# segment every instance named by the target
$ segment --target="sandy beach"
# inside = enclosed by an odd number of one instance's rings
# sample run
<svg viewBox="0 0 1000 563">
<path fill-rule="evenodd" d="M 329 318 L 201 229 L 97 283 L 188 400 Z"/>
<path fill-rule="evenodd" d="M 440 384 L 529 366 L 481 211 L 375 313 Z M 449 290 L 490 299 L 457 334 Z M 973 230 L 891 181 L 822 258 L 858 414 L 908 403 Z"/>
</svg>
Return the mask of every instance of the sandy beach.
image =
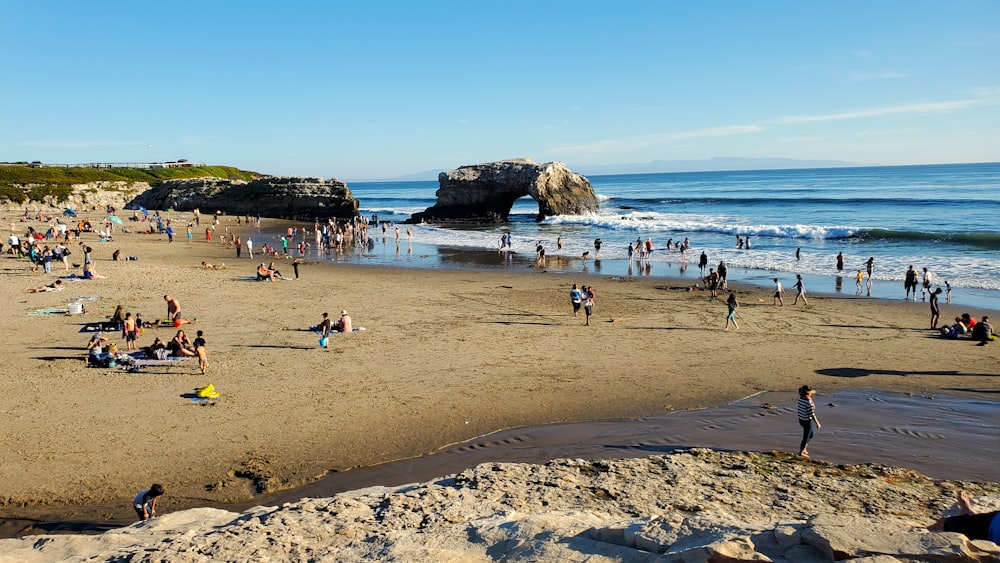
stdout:
<svg viewBox="0 0 1000 563">
<path fill-rule="evenodd" d="M 719 406 L 758 392 L 789 392 L 806 383 L 825 393 L 865 389 L 997 400 L 1000 344 L 985 347 L 937 338 L 930 330 L 927 304 L 809 295 L 809 306 L 792 306 L 794 294 L 785 294 L 785 307 L 773 306 L 769 289 L 738 287 L 740 331 L 723 331 L 726 305 L 665 279 L 551 274 L 542 270 L 504 271 L 395 269 L 310 262 L 301 265 L 299 280 L 270 283 L 247 280 L 260 260 L 236 259 L 234 249 L 201 239 L 188 246 L 182 234 L 168 245 L 165 235 L 117 235 L 114 242 L 98 243 L 94 234 L 84 234 L 104 280 L 66 281 L 66 290 L 44 294 L 24 291 L 69 273 L 54 263 L 52 275 L 32 274 L 28 260 L 2 255 L 0 292 L 9 309 L 2 322 L 7 344 L 0 379 L 6 391 L 0 399 L 5 431 L 0 438 L 0 482 L 4 482 L 1 517 L 63 514 L 67 518 L 128 518 L 132 495 L 156 481 L 166 485 L 165 510 L 247 501 L 256 495 L 311 483 L 326 474 L 416 456 L 498 430 L 547 423 L 651 416 L 673 411 Z M 206 376 L 192 364 L 148 368 L 140 373 L 85 367 L 86 323 L 105 320 L 118 304 L 150 321 L 165 316 L 164 293 L 179 299 L 189 335 L 203 329 L 210 354 Z M 335 318 L 346 308 L 363 332 L 332 337 L 329 351 L 320 348 L 311 327 L 325 310 Z M 592 327 L 573 317 L 567 294 L 572 283 L 594 285 L 596 296 Z M 85 302 L 86 314 L 28 314 L 47 307 L 63 307 L 79 296 L 101 297 Z M 215 404 L 194 403 L 189 394 L 211 382 L 222 395 Z M 150 328 L 140 337 L 139 346 L 174 336 L 174 328 Z M 942 304 L 943 321 L 963 313 L 996 313 Z M 223 217 L 222 225 L 245 235 L 234 218 Z M 82 263 L 83 251 L 72 245 L 71 262 Z M 136 261 L 110 261 L 114 249 Z M 284 276 L 292 276 L 291 264 L 278 262 Z M 204 260 L 226 269 L 201 269 Z"/>
</svg>

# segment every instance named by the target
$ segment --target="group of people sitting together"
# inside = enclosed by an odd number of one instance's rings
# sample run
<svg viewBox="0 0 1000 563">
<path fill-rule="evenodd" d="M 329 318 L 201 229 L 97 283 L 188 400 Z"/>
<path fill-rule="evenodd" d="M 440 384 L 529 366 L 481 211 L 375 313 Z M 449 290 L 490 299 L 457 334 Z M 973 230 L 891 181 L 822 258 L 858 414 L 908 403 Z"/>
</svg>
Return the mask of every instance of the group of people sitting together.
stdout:
<svg viewBox="0 0 1000 563">
<path fill-rule="evenodd" d="M 167 343 L 156 337 L 152 344 L 144 349 L 146 358 L 163 360 L 173 358 L 193 357 L 198 359 L 199 367 L 204 374 L 207 369 L 207 350 L 203 331 L 199 330 L 193 341 L 189 338 L 184 330 L 179 330 Z M 100 332 L 96 332 L 91 338 L 86 348 L 88 352 L 88 364 L 97 367 L 108 367 L 127 366 L 135 362 L 136 357 L 120 351 L 116 343 L 112 342 Z M 126 323 L 125 338 L 128 343 L 128 351 L 137 350 L 134 325 Z"/>
<path fill-rule="evenodd" d="M 978 343 L 978 345 L 983 346 L 987 345 L 991 341 L 995 341 L 999 338 L 995 333 L 987 315 L 978 321 L 968 313 L 963 313 L 960 317 L 956 317 L 954 324 L 948 327 L 941 327 L 940 332 L 941 336 L 952 339 L 967 338 Z"/>
<path fill-rule="evenodd" d="M 257 281 L 271 281 L 282 280 L 283 278 L 280 272 L 275 268 L 274 261 L 269 264 L 261 263 L 257 269 L 256 278 Z"/>
</svg>

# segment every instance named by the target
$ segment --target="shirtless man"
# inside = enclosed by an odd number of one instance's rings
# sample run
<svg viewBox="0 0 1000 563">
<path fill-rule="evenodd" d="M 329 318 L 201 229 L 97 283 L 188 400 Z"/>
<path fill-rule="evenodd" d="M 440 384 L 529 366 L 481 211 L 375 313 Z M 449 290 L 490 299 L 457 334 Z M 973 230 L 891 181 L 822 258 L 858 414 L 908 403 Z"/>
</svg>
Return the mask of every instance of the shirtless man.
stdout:
<svg viewBox="0 0 1000 563">
<path fill-rule="evenodd" d="M 180 304 L 178 300 L 169 295 L 164 295 L 164 299 L 167 304 L 167 317 L 173 321 L 179 321 L 184 322 L 181 317 Z"/>
</svg>

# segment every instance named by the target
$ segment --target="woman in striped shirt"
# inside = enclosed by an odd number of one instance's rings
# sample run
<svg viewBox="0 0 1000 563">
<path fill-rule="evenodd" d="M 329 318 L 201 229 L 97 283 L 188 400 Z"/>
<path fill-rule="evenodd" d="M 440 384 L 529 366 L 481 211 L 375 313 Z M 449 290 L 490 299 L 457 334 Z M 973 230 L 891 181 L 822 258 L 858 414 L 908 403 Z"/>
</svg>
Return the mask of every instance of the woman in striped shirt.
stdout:
<svg viewBox="0 0 1000 563">
<path fill-rule="evenodd" d="M 799 456 L 808 457 L 807 446 L 814 435 L 813 423 L 818 430 L 821 426 L 816 415 L 814 402 L 811 396 L 816 392 L 807 385 L 803 385 L 799 390 L 799 397 L 797 403 L 797 412 L 799 423 L 803 429 L 803 435 L 800 447 Z"/>
</svg>

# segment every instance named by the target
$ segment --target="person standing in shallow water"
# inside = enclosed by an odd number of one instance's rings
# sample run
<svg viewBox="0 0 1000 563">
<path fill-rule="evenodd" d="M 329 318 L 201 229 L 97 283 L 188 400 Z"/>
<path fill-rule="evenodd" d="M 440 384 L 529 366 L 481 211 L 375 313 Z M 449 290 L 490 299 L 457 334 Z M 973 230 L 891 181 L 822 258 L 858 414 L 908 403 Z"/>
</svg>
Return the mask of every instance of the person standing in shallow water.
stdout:
<svg viewBox="0 0 1000 563">
<path fill-rule="evenodd" d="M 803 430 L 803 434 L 799 450 L 799 455 L 803 457 L 809 457 L 807 449 L 808 444 L 816 434 L 812 426 L 815 425 L 815 429 L 820 429 L 821 425 L 816 415 L 815 405 L 812 397 L 816 392 L 807 385 L 803 385 L 799 390 L 799 397 L 797 403 L 797 414 L 799 423 Z"/>
</svg>

